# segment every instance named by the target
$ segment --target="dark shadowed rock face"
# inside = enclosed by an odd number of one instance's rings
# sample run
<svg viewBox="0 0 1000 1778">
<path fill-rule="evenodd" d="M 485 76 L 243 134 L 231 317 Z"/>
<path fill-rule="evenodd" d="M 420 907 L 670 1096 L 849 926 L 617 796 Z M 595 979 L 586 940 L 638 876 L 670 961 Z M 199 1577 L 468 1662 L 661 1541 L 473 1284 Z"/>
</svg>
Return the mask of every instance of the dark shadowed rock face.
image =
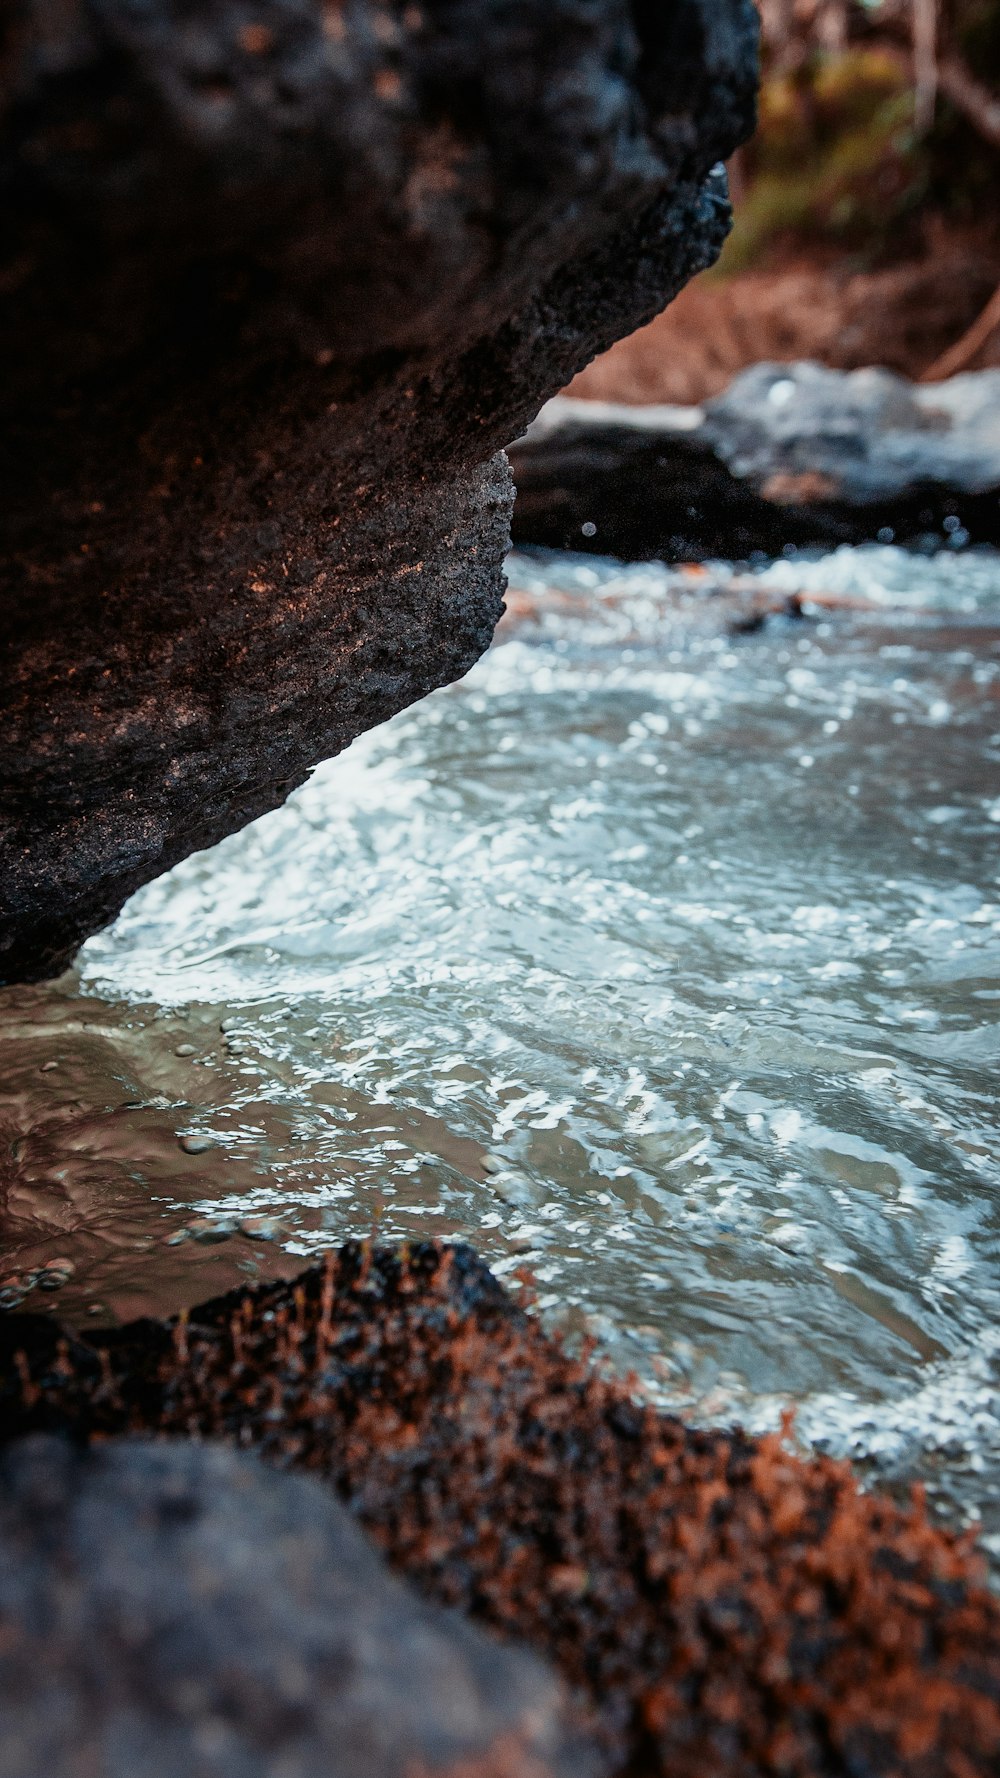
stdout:
<svg viewBox="0 0 1000 1778">
<path fill-rule="evenodd" d="M 20 0 L 0 25 L 0 385 L 4 489 L 3 678 L 0 980 L 54 973 L 142 882 L 281 801 L 311 765 L 405 704 L 464 672 L 488 643 L 499 612 L 512 489 L 502 448 L 589 356 L 657 311 L 719 249 L 728 219 L 718 163 L 750 129 L 756 28 L 751 0 L 324 0 L 61 0 Z"/>
<path fill-rule="evenodd" d="M 513 529 L 518 543 L 582 550 L 630 559 L 698 560 L 780 554 L 787 545 L 834 547 L 842 543 L 941 541 L 1000 543 L 1000 371 L 975 372 L 921 387 L 878 367 L 846 373 L 804 363 L 759 363 L 738 376 L 723 395 L 703 407 L 627 406 L 558 397 L 549 402 L 510 454 L 519 494 Z"/>
<path fill-rule="evenodd" d="M 569 1721 L 562 1687 L 533 1656 L 505 1647 L 454 1614 L 420 1600 L 391 1575 L 344 1508 L 317 1481 L 277 1473 L 222 1446 L 125 1442 L 82 1456 L 57 1438 L 35 1437 L 9 1447 L 0 1462 L 0 1771 L 9 1778 L 326 1778 L 595 1778 L 604 1765 Z"/>
</svg>

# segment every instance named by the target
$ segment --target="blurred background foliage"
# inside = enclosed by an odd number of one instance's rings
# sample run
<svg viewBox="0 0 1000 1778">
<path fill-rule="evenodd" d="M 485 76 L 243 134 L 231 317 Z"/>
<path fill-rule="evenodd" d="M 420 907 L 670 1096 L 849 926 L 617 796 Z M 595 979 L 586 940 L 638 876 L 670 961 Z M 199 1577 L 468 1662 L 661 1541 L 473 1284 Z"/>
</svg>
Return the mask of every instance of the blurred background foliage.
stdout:
<svg viewBox="0 0 1000 1778">
<path fill-rule="evenodd" d="M 787 252 L 791 242 L 849 250 L 871 263 L 917 250 L 930 218 L 958 228 L 1000 229 L 1000 0 L 785 0 L 762 0 L 763 76 L 758 134 L 732 168 L 738 220 L 722 268 L 731 272 L 761 261 L 770 251 Z"/>
<path fill-rule="evenodd" d="M 595 361 L 573 382 L 572 393 L 591 398 L 637 402 L 701 402 L 718 392 L 751 362 L 812 360 L 845 370 L 878 363 L 913 379 L 931 380 L 1000 364 L 1000 0 L 758 0 L 762 16 L 763 74 L 758 132 L 729 164 L 736 223 L 718 266 L 693 281 L 658 319 Z"/>
</svg>

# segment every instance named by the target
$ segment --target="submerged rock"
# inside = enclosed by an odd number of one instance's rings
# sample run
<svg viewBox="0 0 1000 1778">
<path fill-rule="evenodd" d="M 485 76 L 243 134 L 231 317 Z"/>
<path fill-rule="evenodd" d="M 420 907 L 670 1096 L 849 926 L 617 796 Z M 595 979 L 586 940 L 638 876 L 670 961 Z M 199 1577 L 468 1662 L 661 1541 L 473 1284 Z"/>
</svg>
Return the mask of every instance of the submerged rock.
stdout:
<svg viewBox="0 0 1000 1778">
<path fill-rule="evenodd" d="M 0 1316 L 0 1427 L 4 1436 L 56 1428 L 83 1439 L 140 1429 L 226 1440 L 323 1477 L 345 1498 L 395 1564 L 428 1594 L 534 1646 L 591 1705 L 617 1770 L 650 1778 L 858 1778 L 992 1778 L 1000 1758 L 1000 1607 L 970 1546 L 934 1526 L 919 1498 L 906 1507 L 861 1491 L 847 1464 L 795 1456 L 781 1439 L 691 1428 L 632 1399 L 627 1388 L 575 1357 L 511 1300 L 470 1249 L 417 1245 L 398 1252 L 351 1243 L 294 1283 L 229 1294 L 171 1323 L 148 1321 L 81 1339 L 41 1316 Z"/>
<path fill-rule="evenodd" d="M 82 1454 L 63 1441 L 45 1436 L 17 1442 L 0 1457 L 0 1773 L 8 1778 L 269 1778 L 459 1778 L 594 1778 L 607 1767 L 570 1719 L 562 1689 L 534 1657 L 505 1647 L 457 1616 L 420 1600 L 387 1570 L 345 1509 L 313 1479 L 283 1475 L 223 1446 L 126 1441 Z"/>
<path fill-rule="evenodd" d="M 739 375 L 721 396 L 702 407 L 635 406 L 554 398 L 510 453 L 518 489 L 513 532 L 518 543 L 588 550 L 629 559 L 698 560 L 780 554 L 786 546 L 937 539 L 1000 543 L 1000 371 L 969 373 L 935 385 L 915 385 L 883 369 L 836 372 L 811 363 L 759 364 Z"/>
<path fill-rule="evenodd" d="M 722 160 L 751 129 L 757 28 L 751 0 L 675 0 L 658 7 L 605 0 L 428 0 L 406 6 L 367 0 L 214 0 L 199 6 L 23 0 L 0 36 L 0 437 L 3 673 L 0 981 L 54 975 L 139 885 L 281 802 L 312 766 L 406 704 L 463 673 L 489 643 L 501 606 L 512 489 L 503 447 L 592 354 L 649 318 L 718 252 L 729 222 Z"/>
</svg>

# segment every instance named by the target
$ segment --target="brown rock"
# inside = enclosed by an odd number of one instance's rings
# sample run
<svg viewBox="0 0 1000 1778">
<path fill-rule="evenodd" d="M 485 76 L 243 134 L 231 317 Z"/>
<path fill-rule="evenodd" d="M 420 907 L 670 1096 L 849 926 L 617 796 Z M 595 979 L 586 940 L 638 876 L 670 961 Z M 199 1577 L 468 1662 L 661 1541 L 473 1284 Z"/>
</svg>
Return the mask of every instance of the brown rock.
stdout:
<svg viewBox="0 0 1000 1778">
<path fill-rule="evenodd" d="M 171 1323 L 147 1321 L 80 1339 L 39 1316 L 0 1317 L 0 1429 L 63 1428 L 92 1439 L 139 1426 L 253 1445 L 273 1461 L 322 1475 L 348 1502 L 385 1552 L 425 1592 L 536 1648 L 592 1706 L 619 1773 L 649 1778 L 994 1778 L 1000 1756 L 1000 1602 L 986 1590 L 983 1565 L 969 1545 L 935 1526 L 918 1497 L 906 1506 L 861 1489 L 847 1464 L 795 1455 L 781 1437 L 692 1428 L 631 1398 L 627 1387 L 571 1354 L 512 1302 L 470 1249 L 418 1244 L 398 1252 L 350 1243 L 297 1281 L 224 1296 Z"/>
<path fill-rule="evenodd" d="M 0 645 L 4 657 L 0 717 L 0 980 L 54 975 L 140 884 L 282 801 L 313 765 L 433 687 L 462 675 L 488 644 L 500 612 L 513 485 L 502 448 L 593 353 L 658 310 L 718 251 L 729 221 L 721 159 L 751 127 L 756 27 L 751 0 L 675 0 L 661 8 L 609 0 L 439 0 L 404 8 L 363 0 L 216 0 L 182 8 L 169 1 L 22 0 L 0 32 Z"/>
</svg>

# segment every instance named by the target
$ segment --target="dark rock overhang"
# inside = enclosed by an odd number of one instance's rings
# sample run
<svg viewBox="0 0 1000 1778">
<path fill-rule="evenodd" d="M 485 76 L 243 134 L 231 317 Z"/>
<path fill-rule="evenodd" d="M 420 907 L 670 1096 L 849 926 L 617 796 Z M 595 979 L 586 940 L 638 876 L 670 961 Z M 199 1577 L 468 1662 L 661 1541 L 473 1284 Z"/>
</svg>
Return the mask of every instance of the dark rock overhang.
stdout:
<svg viewBox="0 0 1000 1778">
<path fill-rule="evenodd" d="M 312 765 L 435 686 L 462 675 L 487 645 L 500 610 L 512 491 L 503 447 L 590 356 L 650 317 L 719 250 L 729 220 L 722 160 L 752 127 L 756 18 L 749 0 L 442 0 L 377 5 L 374 0 L 64 0 L 26 0 L 6 13 L 0 43 L 0 397 L 3 413 L 3 676 L 0 980 L 53 975 L 139 885 L 281 802 Z"/>
</svg>

